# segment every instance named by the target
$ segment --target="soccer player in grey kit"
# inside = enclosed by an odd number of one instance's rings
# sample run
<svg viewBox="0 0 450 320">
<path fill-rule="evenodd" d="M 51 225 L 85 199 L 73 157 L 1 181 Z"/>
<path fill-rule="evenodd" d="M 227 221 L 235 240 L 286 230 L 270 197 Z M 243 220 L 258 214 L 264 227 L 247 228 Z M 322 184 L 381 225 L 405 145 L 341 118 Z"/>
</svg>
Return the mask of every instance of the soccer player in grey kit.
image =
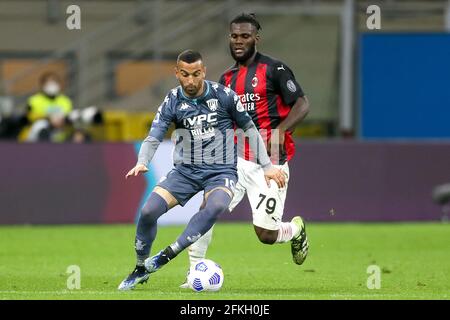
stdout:
<svg viewBox="0 0 450 320">
<path fill-rule="evenodd" d="M 263 168 L 267 185 L 272 178 L 280 188 L 285 185 L 285 174 L 273 166 L 268 156 L 264 143 L 251 118 L 243 107 L 238 96 L 230 89 L 217 83 L 205 80 L 205 69 L 200 53 L 188 49 L 178 56 L 175 72 L 181 86 L 171 90 L 158 110 L 148 136 L 141 145 L 136 166 L 127 173 L 126 178 L 148 171 L 147 167 L 171 123 L 175 123 L 177 136 L 177 147 L 174 153 L 174 162 L 175 166 L 155 188 L 142 208 L 137 227 L 135 242 L 135 249 L 137 256 L 136 268 L 119 285 L 119 290 L 131 290 L 138 284 L 146 282 L 151 274 L 158 270 L 203 235 L 213 226 L 219 215 L 227 209 L 232 199 L 237 178 L 237 153 L 233 139 L 235 126 L 243 130 L 250 141 L 250 147 L 257 156 L 257 161 Z M 173 207 L 179 204 L 183 206 L 197 193 L 204 190 L 204 207 L 191 218 L 183 232 L 176 241 L 157 254 L 149 258 L 151 247 L 156 235 L 158 218 Z"/>
</svg>

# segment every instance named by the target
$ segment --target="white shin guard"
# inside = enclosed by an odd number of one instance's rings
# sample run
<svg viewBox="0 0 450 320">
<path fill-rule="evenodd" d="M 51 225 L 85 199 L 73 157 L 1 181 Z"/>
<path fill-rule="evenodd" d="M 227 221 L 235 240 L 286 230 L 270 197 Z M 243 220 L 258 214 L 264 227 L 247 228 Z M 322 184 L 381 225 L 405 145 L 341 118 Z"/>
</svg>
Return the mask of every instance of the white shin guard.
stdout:
<svg viewBox="0 0 450 320">
<path fill-rule="evenodd" d="M 189 256 L 190 264 L 191 267 L 195 265 L 198 261 L 205 258 L 208 247 L 211 242 L 212 238 L 212 234 L 214 226 L 209 230 L 200 238 L 194 243 L 188 247 L 188 252 Z"/>
</svg>

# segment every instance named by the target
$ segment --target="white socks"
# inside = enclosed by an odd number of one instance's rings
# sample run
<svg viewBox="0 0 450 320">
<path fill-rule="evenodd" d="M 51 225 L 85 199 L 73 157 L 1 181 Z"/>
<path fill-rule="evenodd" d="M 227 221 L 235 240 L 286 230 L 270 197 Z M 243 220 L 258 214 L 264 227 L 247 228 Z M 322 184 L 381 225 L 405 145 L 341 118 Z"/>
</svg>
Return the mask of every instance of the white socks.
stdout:
<svg viewBox="0 0 450 320">
<path fill-rule="evenodd" d="M 191 267 L 195 265 L 197 262 L 206 257 L 206 253 L 210 242 L 211 244 L 213 227 L 194 243 L 188 247 L 188 251 L 190 263 Z M 300 231 L 297 225 L 291 222 L 285 222 L 281 223 L 277 238 L 276 243 L 284 243 L 289 241 L 296 237 Z"/>
<path fill-rule="evenodd" d="M 276 243 L 283 243 L 291 240 L 298 235 L 299 231 L 300 231 L 297 225 L 291 222 L 284 222 L 286 223 L 281 223 L 277 238 Z"/>
<path fill-rule="evenodd" d="M 210 230 L 209 230 L 200 238 L 194 243 L 188 247 L 188 251 L 190 263 L 191 267 L 195 265 L 197 262 L 206 257 L 206 252 L 210 243 L 211 244 L 213 227 L 212 226 Z"/>
</svg>

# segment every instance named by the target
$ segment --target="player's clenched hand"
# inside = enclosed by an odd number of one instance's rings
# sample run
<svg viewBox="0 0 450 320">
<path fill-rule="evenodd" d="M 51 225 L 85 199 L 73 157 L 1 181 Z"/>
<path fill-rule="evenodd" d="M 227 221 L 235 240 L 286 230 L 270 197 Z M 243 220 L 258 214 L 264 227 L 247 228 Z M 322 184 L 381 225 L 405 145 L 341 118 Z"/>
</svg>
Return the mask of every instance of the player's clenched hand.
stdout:
<svg viewBox="0 0 450 320">
<path fill-rule="evenodd" d="M 127 173 L 125 178 L 128 178 L 130 176 L 137 176 L 140 172 L 144 173 L 148 171 L 148 168 L 144 165 L 142 164 L 138 164 Z"/>
<path fill-rule="evenodd" d="M 286 183 L 286 174 L 281 170 L 274 167 L 272 167 L 264 172 L 264 174 L 268 187 L 270 187 L 270 179 L 274 180 L 277 184 L 279 188 L 284 188 Z"/>
</svg>

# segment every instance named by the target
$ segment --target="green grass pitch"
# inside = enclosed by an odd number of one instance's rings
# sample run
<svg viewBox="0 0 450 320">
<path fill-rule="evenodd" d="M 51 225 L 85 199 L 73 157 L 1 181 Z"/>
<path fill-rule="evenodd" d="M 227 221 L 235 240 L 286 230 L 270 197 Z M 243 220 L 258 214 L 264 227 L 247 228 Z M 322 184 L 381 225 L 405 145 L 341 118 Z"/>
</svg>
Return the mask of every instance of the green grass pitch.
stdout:
<svg viewBox="0 0 450 320">
<path fill-rule="evenodd" d="M 133 244 L 135 227 L 131 225 L 21 226 L 0 226 L 0 299 L 208 299 L 257 300 L 296 299 L 450 299 L 450 225 L 434 223 L 388 224 L 340 224 L 308 223 L 307 228 L 310 244 L 310 253 L 303 266 L 297 266 L 292 262 L 289 243 L 269 246 L 259 243 L 250 224 L 237 224 L 221 223 L 216 225 L 213 240 L 207 256 L 222 265 L 225 276 L 224 287 L 218 292 L 208 292 L 198 293 L 178 287 L 184 279 L 189 264 L 186 251 L 150 277 L 149 282 L 130 292 L 120 292 L 116 289 L 121 280 L 133 269 L 135 263 Z M 159 227 L 157 238 L 152 251 L 156 252 L 172 242 L 182 230 L 183 226 Z M 66 269 L 69 265 L 78 265 L 81 270 L 81 290 L 68 290 Z M 367 289 L 367 267 L 375 264 L 381 268 L 381 289 Z"/>
</svg>

